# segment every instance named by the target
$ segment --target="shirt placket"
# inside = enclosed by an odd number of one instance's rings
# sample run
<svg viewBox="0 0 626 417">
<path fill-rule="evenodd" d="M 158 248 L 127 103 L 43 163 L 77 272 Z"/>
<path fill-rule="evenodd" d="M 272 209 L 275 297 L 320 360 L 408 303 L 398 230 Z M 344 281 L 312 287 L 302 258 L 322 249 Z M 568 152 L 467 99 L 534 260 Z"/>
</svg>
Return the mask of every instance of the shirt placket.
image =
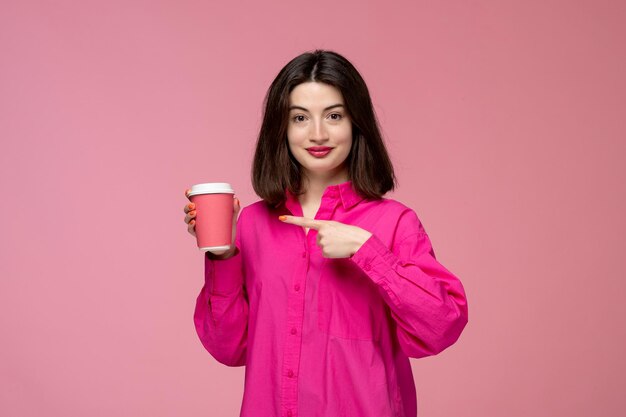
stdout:
<svg viewBox="0 0 626 417">
<path fill-rule="evenodd" d="M 287 417 L 296 417 L 298 408 L 298 375 L 302 344 L 301 332 L 303 327 L 304 311 L 304 295 L 309 268 L 311 248 L 316 244 L 316 231 L 310 228 L 306 235 L 304 229 L 300 227 L 302 242 L 302 251 L 300 255 L 301 261 L 295 269 L 288 298 L 285 346 L 283 358 L 281 378 L 282 382 L 282 416 Z M 320 207 L 314 219 L 328 220 L 331 218 L 338 196 L 337 190 L 331 188 L 323 195 Z M 294 216 L 302 216 L 302 211 L 299 207 L 292 212 Z"/>
</svg>

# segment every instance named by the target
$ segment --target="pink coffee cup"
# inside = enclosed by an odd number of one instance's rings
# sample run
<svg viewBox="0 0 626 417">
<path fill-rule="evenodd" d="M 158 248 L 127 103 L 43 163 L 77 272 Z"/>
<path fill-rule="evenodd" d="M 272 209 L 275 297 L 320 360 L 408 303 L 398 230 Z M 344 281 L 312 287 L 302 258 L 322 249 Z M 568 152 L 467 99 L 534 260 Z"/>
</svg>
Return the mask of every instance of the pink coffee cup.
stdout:
<svg viewBox="0 0 626 417">
<path fill-rule="evenodd" d="M 209 251 L 217 255 L 223 254 L 230 248 L 232 241 L 233 199 L 234 192 L 230 184 L 226 183 L 203 183 L 193 185 L 188 195 L 189 198 L 195 205 L 196 214 L 195 219 L 195 229 L 198 247 L 201 251 L 205 252 Z"/>
</svg>

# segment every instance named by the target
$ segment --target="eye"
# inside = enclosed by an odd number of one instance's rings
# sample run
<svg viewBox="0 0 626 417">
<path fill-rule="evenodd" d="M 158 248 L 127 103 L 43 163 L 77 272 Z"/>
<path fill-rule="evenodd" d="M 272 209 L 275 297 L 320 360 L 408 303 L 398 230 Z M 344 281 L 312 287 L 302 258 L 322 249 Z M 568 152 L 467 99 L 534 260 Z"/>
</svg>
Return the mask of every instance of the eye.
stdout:
<svg viewBox="0 0 626 417">
<path fill-rule="evenodd" d="M 297 115 L 293 117 L 292 116 L 292 120 L 297 123 L 297 122 L 304 121 L 297 118 L 303 117 L 302 118 L 305 116 L 301 115 Z"/>
<path fill-rule="evenodd" d="M 338 116 L 338 118 L 334 118 L 333 120 L 341 120 L 341 119 L 343 116 L 341 114 L 337 113 L 333 113 L 330 115 L 332 119 L 332 116 Z"/>
</svg>

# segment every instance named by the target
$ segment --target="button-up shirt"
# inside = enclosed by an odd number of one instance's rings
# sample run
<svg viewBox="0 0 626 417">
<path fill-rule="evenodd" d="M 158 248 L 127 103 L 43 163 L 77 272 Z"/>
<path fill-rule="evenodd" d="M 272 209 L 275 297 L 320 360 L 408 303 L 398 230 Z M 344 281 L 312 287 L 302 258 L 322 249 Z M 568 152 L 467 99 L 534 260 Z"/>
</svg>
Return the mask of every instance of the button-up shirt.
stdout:
<svg viewBox="0 0 626 417">
<path fill-rule="evenodd" d="M 368 240 L 349 258 L 325 258 L 316 243 L 316 230 L 282 222 L 277 217 L 282 214 L 303 216 L 302 208 L 297 197 L 286 191 L 286 202 L 271 207 L 263 199 L 241 209 L 237 222 L 235 256 L 221 261 L 207 253 L 205 257 L 205 280 L 196 302 L 194 321 L 198 336 L 206 350 L 220 363 L 230 366 L 246 366 L 243 399 L 240 412 L 241 417 L 413 417 L 417 415 L 416 392 L 409 359 L 435 355 L 456 342 L 468 320 L 467 302 L 463 286 L 457 277 L 437 261 L 426 230 L 412 209 L 393 199 L 364 199 L 353 189 L 351 180 L 325 188 L 315 219 L 336 221 L 360 227 L 372 233 Z"/>
</svg>

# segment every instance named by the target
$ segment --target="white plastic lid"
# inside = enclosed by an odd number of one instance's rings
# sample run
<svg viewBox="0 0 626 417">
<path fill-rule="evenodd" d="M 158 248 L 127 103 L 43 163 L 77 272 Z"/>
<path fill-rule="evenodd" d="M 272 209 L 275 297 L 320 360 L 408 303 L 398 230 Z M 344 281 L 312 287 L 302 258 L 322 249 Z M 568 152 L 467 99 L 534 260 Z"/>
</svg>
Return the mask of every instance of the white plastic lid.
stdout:
<svg viewBox="0 0 626 417">
<path fill-rule="evenodd" d="M 203 183 L 201 184 L 196 184 L 191 187 L 191 190 L 188 195 L 190 197 L 193 195 L 205 194 L 222 193 L 229 193 L 234 194 L 234 190 L 229 183 Z"/>
</svg>

